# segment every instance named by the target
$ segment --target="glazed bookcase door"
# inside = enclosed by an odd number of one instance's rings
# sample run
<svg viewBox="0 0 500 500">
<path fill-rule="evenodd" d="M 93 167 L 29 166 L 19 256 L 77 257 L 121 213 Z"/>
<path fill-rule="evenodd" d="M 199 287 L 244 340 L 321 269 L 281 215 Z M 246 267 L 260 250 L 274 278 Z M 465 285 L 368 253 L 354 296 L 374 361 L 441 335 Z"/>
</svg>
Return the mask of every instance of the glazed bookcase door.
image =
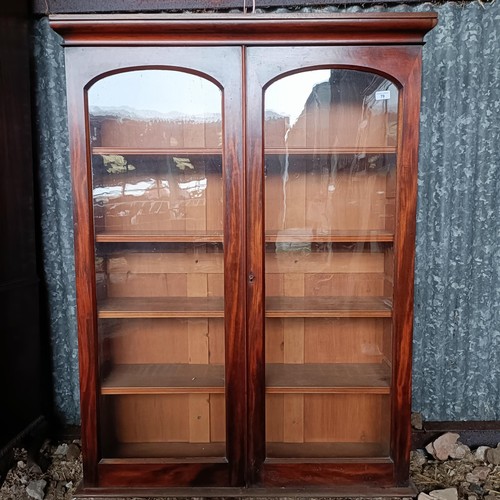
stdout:
<svg viewBox="0 0 500 500">
<path fill-rule="evenodd" d="M 388 483 L 394 480 L 394 440 L 400 427 L 403 395 L 396 384 L 402 381 L 401 370 L 407 370 L 406 358 L 397 355 L 409 347 L 410 332 L 398 322 L 399 295 L 407 285 L 398 284 L 395 262 L 408 235 L 397 234 L 396 221 L 407 222 L 397 192 L 402 170 L 401 156 L 408 155 L 402 140 L 405 114 L 403 75 L 391 76 L 391 68 L 384 66 L 382 53 L 365 66 L 360 65 L 364 49 L 357 49 L 357 64 L 350 60 L 351 54 L 342 48 L 300 49 L 273 48 L 264 52 L 257 48 L 248 49 L 249 89 L 252 100 L 259 94 L 263 118 L 259 127 L 257 114 L 250 116 L 251 141 L 263 155 L 249 157 L 249 177 L 254 181 L 252 192 L 256 204 L 263 202 L 264 210 L 260 213 L 249 211 L 261 227 L 249 264 L 255 277 L 254 293 L 261 297 L 266 307 L 249 313 L 256 326 L 249 331 L 256 385 L 250 392 L 249 406 L 262 410 L 255 412 L 254 427 L 262 430 L 249 445 L 250 459 L 262 464 L 253 479 L 255 483 L 281 485 L 347 483 L 356 475 Z M 365 465 L 351 472 L 352 462 Z M 296 60 L 306 61 L 303 67 L 297 66 Z M 408 397 L 409 386 L 405 386 L 404 398 Z M 254 194 L 263 192 L 261 200 Z"/>
<path fill-rule="evenodd" d="M 95 284 L 95 293 L 91 298 L 93 321 L 80 335 L 89 342 L 90 362 L 96 371 L 95 415 L 83 418 L 95 431 L 95 443 L 88 434 L 86 445 L 100 462 L 96 470 L 99 486 L 127 486 L 131 469 L 141 469 L 143 483 L 154 486 L 223 485 L 242 485 L 241 459 L 244 434 L 236 425 L 227 426 L 245 403 L 238 388 L 244 378 L 244 350 L 232 350 L 242 342 L 238 304 L 240 278 L 238 220 L 239 187 L 234 187 L 240 171 L 237 140 L 241 125 L 224 116 L 237 116 L 225 103 L 239 104 L 240 82 L 222 74 L 215 74 L 190 50 L 163 49 L 154 53 L 155 64 L 145 65 L 142 57 L 140 67 L 134 67 L 134 55 L 123 57 L 120 68 L 99 57 L 99 49 L 93 54 L 100 70 L 109 65 L 86 86 L 87 146 L 90 173 L 88 186 L 74 185 L 88 191 L 88 208 L 93 251 L 87 258 L 95 270 L 87 279 Z M 215 49 L 221 57 L 233 58 L 236 68 L 240 62 L 233 50 Z M 229 266 L 232 274 L 230 284 L 225 271 Z M 83 390 L 82 401 L 93 396 Z"/>
<path fill-rule="evenodd" d="M 264 135 L 265 169 L 265 283 L 266 297 L 265 344 L 266 378 L 266 456 L 270 458 L 346 458 L 383 457 L 389 455 L 390 395 L 392 358 L 392 305 L 394 214 L 398 90 L 392 82 L 372 73 L 343 69 L 323 69 L 296 73 L 276 81 L 268 87 L 264 95 L 265 115 Z"/>
<path fill-rule="evenodd" d="M 95 239 L 99 356 L 101 388 L 101 442 L 103 458 L 142 458 L 225 457 L 223 231 L 223 203 L 221 91 L 215 84 L 199 76 L 171 70 L 143 70 L 112 75 L 96 82 L 88 91 L 92 155 L 93 204 Z"/>
</svg>

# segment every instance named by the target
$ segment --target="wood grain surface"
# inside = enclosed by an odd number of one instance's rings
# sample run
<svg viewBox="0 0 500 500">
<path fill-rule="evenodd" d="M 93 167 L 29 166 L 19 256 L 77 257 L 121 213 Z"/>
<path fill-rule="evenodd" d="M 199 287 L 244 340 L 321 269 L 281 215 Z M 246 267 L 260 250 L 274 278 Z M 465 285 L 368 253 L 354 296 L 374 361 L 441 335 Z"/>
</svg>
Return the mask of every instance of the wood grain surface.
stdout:
<svg viewBox="0 0 500 500">
<path fill-rule="evenodd" d="M 327 488 L 365 483 L 375 488 L 407 485 L 410 442 L 411 351 L 417 156 L 422 44 L 424 34 L 436 24 L 435 13 L 361 15 L 115 15 L 51 16 L 51 24 L 65 39 L 73 185 L 84 470 L 85 489 L 221 487 L 230 488 Z M 99 139 L 90 147 L 86 92 L 98 79 L 121 72 L 148 68 L 189 72 L 214 83 L 223 93 L 221 121 L 205 127 L 190 123 L 172 131 L 170 122 L 145 130 L 143 122 L 103 120 Z M 356 70 L 389 80 L 398 93 L 398 114 L 369 115 L 361 127 L 356 103 L 347 102 L 308 113 L 285 142 L 281 121 L 265 140 L 264 97 L 268 87 L 285 76 L 317 69 Z M 159 190 L 165 174 L 160 167 L 163 155 L 191 155 L 199 170 L 198 178 L 177 172 L 173 184 L 203 180 L 207 187 L 199 198 Z M 101 154 L 129 155 L 144 168 L 112 179 L 98 169 Z M 330 160 L 337 164 L 334 190 L 321 172 Z M 278 163 L 285 153 L 293 166 L 286 184 Z M 146 194 L 128 191 L 147 176 L 153 181 Z M 363 169 L 349 171 L 347 156 L 355 155 Z M 162 144 L 162 133 L 175 138 L 175 147 Z M 209 165 L 208 157 L 218 158 L 218 170 Z M 165 342 L 173 352 L 161 352 Z M 178 451 L 184 442 L 187 456 Z"/>
</svg>

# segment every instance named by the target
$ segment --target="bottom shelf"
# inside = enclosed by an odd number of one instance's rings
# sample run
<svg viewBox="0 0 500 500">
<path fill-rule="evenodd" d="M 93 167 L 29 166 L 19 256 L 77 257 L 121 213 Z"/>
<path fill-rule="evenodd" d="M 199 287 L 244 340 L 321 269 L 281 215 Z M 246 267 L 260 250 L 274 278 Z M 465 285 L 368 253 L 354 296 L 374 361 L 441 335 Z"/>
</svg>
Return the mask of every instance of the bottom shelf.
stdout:
<svg viewBox="0 0 500 500">
<path fill-rule="evenodd" d="M 149 443 L 118 443 L 103 450 L 103 458 L 136 459 L 159 459 L 157 458 L 171 459 L 213 458 L 217 462 L 226 455 L 226 448 L 225 443 L 221 442 L 209 443 L 199 443 L 177 442 L 170 443 L 166 442 L 153 442 Z"/>
<path fill-rule="evenodd" d="M 272 459 L 276 459 L 280 462 L 287 459 L 320 459 L 322 460 L 332 458 L 338 459 L 347 458 L 362 458 L 387 457 L 389 453 L 388 444 L 375 442 L 362 443 L 356 442 L 341 442 L 337 443 L 266 443 L 267 458 Z"/>
<path fill-rule="evenodd" d="M 266 394 L 266 436 L 267 456 L 273 458 L 306 458 L 310 459 L 333 458 L 378 458 L 388 456 L 390 439 L 390 416 L 391 400 L 390 395 L 354 393 L 350 394 L 283 394 Z"/>
<path fill-rule="evenodd" d="M 225 443 L 226 436 L 225 423 L 225 400 L 223 394 L 194 394 L 154 395 L 123 395 L 103 396 L 100 401 L 101 413 L 101 441 L 104 458 L 112 459 L 133 458 L 159 458 L 172 459 L 204 457 L 216 457 L 220 459 L 226 456 Z"/>
<path fill-rule="evenodd" d="M 280 462 L 289 459 L 302 459 L 309 460 L 320 459 L 383 458 L 389 456 L 388 444 L 375 442 L 365 443 L 357 443 L 344 442 L 340 443 L 266 443 L 266 456 L 270 459 L 275 459 Z M 192 443 L 178 442 L 176 443 L 120 443 L 103 451 L 103 459 L 170 459 L 177 460 L 202 458 L 203 459 L 212 458 L 215 462 L 226 456 L 225 443 Z"/>
</svg>

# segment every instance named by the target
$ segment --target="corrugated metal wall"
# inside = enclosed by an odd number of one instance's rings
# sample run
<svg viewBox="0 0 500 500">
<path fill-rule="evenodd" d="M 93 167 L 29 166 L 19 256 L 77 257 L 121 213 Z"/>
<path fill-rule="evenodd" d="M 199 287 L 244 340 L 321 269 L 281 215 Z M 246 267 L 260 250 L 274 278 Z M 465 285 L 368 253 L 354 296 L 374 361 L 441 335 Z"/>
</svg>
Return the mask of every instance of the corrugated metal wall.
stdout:
<svg viewBox="0 0 500 500">
<path fill-rule="evenodd" d="M 424 64 L 418 206 L 414 354 L 414 410 L 421 411 L 427 420 L 500 420 L 500 2 L 492 4 L 459 4 L 400 6 L 390 9 L 398 11 L 435 10 L 439 13 L 439 25 L 428 37 L 424 52 Z M 35 26 L 36 91 L 40 137 L 40 177 L 45 275 L 48 288 L 54 373 L 56 410 L 65 423 L 77 423 L 79 419 L 77 346 L 76 335 L 71 203 L 63 57 L 59 39 L 50 29 L 46 19 L 41 19 Z M 363 11 L 355 6 L 349 12 Z M 322 11 L 338 11 L 332 7 Z"/>
<path fill-rule="evenodd" d="M 419 169 L 419 203 L 417 225 L 416 302 L 414 346 L 414 409 L 422 411 L 426 418 L 435 420 L 500 419 L 500 49 L 500 6 L 499 2 L 484 7 L 477 3 L 465 5 L 449 4 L 439 7 L 440 25 L 429 37 L 424 56 L 424 88 L 421 119 L 421 139 Z"/>
</svg>

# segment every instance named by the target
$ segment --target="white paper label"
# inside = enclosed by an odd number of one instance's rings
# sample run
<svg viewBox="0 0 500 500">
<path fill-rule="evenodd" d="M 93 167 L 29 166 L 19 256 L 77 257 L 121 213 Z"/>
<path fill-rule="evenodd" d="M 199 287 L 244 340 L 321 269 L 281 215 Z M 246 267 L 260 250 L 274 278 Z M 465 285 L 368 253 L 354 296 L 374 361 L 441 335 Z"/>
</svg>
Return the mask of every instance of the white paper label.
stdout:
<svg viewBox="0 0 500 500">
<path fill-rule="evenodd" d="M 378 100 L 386 100 L 390 99 L 390 91 L 388 90 L 384 91 L 377 91 L 375 94 L 375 99 Z"/>
</svg>

